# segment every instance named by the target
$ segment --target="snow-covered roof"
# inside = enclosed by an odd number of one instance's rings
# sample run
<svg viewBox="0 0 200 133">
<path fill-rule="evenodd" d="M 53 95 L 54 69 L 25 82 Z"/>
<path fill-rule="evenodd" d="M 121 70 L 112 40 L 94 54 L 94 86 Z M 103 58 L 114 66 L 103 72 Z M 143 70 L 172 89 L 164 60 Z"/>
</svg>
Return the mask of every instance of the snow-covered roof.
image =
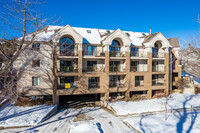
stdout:
<svg viewBox="0 0 200 133">
<path fill-rule="evenodd" d="M 88 28 L 72 27 L 73 29 L 83 37 L 83 43 L 96 44 L 101 44 L 101 42 L 107 35 L 111 34 L 114 30 L 99 29 L 93 28 Z M 50 41 L 52 35 L 56 32 L 62 28 L 64 27 L 62 26 L 56 26 L 50 25 L 48 26 L 47 26 L 38 31 L 38 32 L 34 40 L 37 41 L 46 41 L 44 42 Z M 138 46 L 142 46 L 142 44 L 146 36 L 150 35 L 147 33 L 138 32 L 126 31 L 122 31 L 126 34 L 128 33 L 129 35 L 127 36 L 131 39 L 132 45 Z M 30 40 L 32 36 L 32 34 L 31 34 L 26 37 L 26 40 Z"/>
</svg>

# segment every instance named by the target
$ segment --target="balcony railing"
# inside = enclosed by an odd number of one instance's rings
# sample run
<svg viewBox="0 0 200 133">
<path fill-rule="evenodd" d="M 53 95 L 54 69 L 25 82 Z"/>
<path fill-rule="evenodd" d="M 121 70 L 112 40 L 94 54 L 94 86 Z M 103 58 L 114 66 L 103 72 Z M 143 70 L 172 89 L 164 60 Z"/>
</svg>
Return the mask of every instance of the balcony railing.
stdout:
<svg viewBox="0 0 200 133">
<path fill-rule="evenodd" d="M 125 86 L 122 82 L 121 84 L 120 81 L 113 81 L 115 82 L 111 81 L 113 82 L 109 82 L 109 86 L 110 88 L 115 87 L 120 87 L 121 88 Z"/>
<path fill-rule="evenodd" d="M 131 58 L 132 57 L 147 57 L 147 55 L 143 52 L 144 53 L 132 51 L 130 53 Z"/>
<path fill-rule="evenodd" d="M 109 55 L 111 56 L 109 57 L 121 57 L 121 55 L 120 51 L 110 51 Z"/>
<path fill-rule="evenodd" d="M 97 50 L 84 50 L 83 53 L 83 55 L 92 56 L 97 56 Z"/>
<path fill-rule="evenodd" d="M 115 66 L 110 66 L 109 69 L 110 72 L 125 72 L 125 70 L 126 72 L 125 67 Z"/>
<path fill-rule="evenodd" d="M 77 67 L 76 69 L 72 66 L 60 66 L 60 72 L 77 72 L 78 71 Z"/>
<path fill-rule="evenodd" d="M 152 72 L 165 72 L 165 66 L 152 66 Z"/>
<path fill-rule="evenodd" d="M 144 86 L 144 80 L 135 80 L 135 87 L 142 86 Z"/>
<path fill-rule="evenodd" d="M 130 69 L 131 72 L 144 72 L 148 71 L 147 65 L 140 65 L 138 66 L 131 66 Z"/>
<path fill-rule="evenodd" d="M 159 85 L 165 85 L 165 83 L 164 79 L 153 79 L 152 82 L 153 87 L 154 86 Z"/>
<path fill-rule="evenodd" d="M 74 49 L 69 49 L 67 50 L 60 50 L 60 56 L 77 56 L 77 54 L 75 54 Z"/>
<path fill-rule="evenodd" d="M 105 67 L 103 66 L 83 66 L 83 72 L 104 72 L 105 71 Z"/>
<path fill-rule="evenodd" d="M 61 83 L 58 85 L 58 89 L 68 89 L 77 88 L 77 85 L 74 83 Z"/>
<path fill-rule="evenodd" d="M 89 89 L 93 89 L 100 88 L 100 83 L 98 82 L 90 82 L 88 85 L 88 87 Z"/>
<path fill-rule="evenodd" d="M 164 58 L 164 53 L 160 52 L 153 52 L 152 55 L 153 58 Z"/>
</svg>

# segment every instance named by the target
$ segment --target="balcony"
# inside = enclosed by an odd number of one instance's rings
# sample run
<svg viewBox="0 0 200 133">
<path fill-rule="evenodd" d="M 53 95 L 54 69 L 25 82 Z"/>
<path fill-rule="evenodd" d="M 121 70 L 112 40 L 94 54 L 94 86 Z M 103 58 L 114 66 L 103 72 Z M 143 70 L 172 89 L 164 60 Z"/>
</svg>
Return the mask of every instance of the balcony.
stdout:
<svg viewBox="0 0 200 133">
<path fill-rule="evenodd" d="M 133 51 L 131 51 L 130 54 L 131 57 L 137 57 L 146 58 L 148 56 L 144 53 Z"/>
<path fill-rule="evenodd" d="M 152 86 L 160 86 L 165 85 L 165 83 L 164 79 L 152 79 Z"/>
<path fill-rule="evenodd" d="M 73 89 L 77 88 L 77 87 L 76 83 L 60 83 L 58 86 L 58 90 L 67 89 Z"/>
<path fill-rule="evenodd" d="M 126 72 L 125 67 L 115 66 L 110 66 L 109 69 L 110 72 L 125 72 L 125 70 Z"/>
<path fill-rule="evenodd" d="M 89 82 L 88 87 L 88 89 L 95 89 L 100 88 L 100 83 L 98 82 Z"/>
<path fill-rule="evenodd" d="M 162 52 L 152 52 L 152 58 L 164 58 L 164 53 Z"/>
<path fill-rule="evenodd" d="M 73 67 L 75 66 L 60 66 L 60 72 L 70 72 L 68 73 L 73 72 L 78 72 L 78 69 L 76 68 Z"/>
<path fill-rule="evenodd" d="M 122 53 L 121 55 L 120 51 L 110 51 L 109 55 L 111 56 L 109 57 L 122 57 Z"/>
<path fill-rule="evenodd" d="M 152 66 L 152 72 L 165 72 L 165 66 Z"/>
<path fill-rule="evenodd" d="M 113 81 L 109 82 L 109 88 L 117 87 L 122 88 L 126 86 L 122 83 L 119 82 L 121 81 Z"/>
<path fill-rule="evenodd" d="M 140 65 L 136 66 L 131 66 L 130 69 L 131 72 L 147 72 L 148 70 L 148 69 L 147 65 Z"/>
<path fill-rule="evenodd" d="M 97 50 L 84 50 L 83 53 L 84 57 L 85 55 L 88 56 L 97 56 Z"/>
<path fill-rule="evenodd" d="M 144 80 L 135 80 L 135 87 L 144 86 Z"/>
<path fill-rule="evenodd" d="M 103 65 L 101 66 L 83 66 L 83 72 L 87 73 L 90 72 L 95 72 L 93 73 L 98 72 L 104 72 L 105 71 L 105 67 Z"/>
<path fill-rule="evenodd" d="M 74 49 L 68 49 L 66 50 L 60 50 L 60 56 L 77 56 L 77 53 L 74 52 Z"/>
</svg>

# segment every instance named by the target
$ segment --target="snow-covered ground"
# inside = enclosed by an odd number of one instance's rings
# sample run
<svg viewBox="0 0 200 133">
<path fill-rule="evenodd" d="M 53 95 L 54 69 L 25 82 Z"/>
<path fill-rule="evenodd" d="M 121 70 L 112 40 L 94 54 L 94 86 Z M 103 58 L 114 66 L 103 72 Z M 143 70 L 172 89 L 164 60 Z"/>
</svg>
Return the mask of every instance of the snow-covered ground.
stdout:
<svg viewBox="0 0 200 133">
<path fill-rule="evenodd" d="M 128 102 L 122 101 L 118 101 L 113 103 L 109 103 L 110 106 L 115 110 L 117 115 L 126 115 L 140 113 L 157 111 L 161 111 L 165 110 L 165 108 L 166 98 L 159 98 L 157 99 L 153 99 L 138 101 L 132 101 Z M 186 93 L 185 94 L 173 93 L 168 97 L 167 108 L 168 109 L 172 109 L 187 108 L 196 107 L 200 106 L 200 102 L 196 102 L 199 101 L 200 101 L 200 94 L 198 95 Z"/>
<path fill-rule="evenodd" d="M 118 117 L 100 107 L 86 107 L 75 109 L 70 108 L 68 109 L 62 109 L 56 114 L 49 119 L 45 121 L 34 126 L 27 127 L 21 128 L 8 129 L 0 130 L 1 133 L 10 133 L 14 132 L 33 133 L 35 132 L 40 133 L 52 133 L 50 132 L 61 133 L 65 132 L 70 133 L 135 133 L 137 129 L 139 131 L 149 133 L 153 133 L 184 132 L 188 132 L 196 133 L 200 132 L 200 108 L 191 108 L 191 107 L 196 107 L 200 105 L 200 95 L 186 94 L 180 94 L 174 93 L 169 97 L 168 104 L 168 108 L 173 109 L 183 108 L 178 110 L 168 110 L 167 115 L 167 120 L 165 120 L 165 115 L 164 111 L 162 112 L 146 113 L 147 112 L 160 111 L 164 109 L 165 98 L 146 100 L 142 101 L 130 102 L 117 101 L 119 102 L 112 103 L 119 114 L 129 114 L 136 113 L 135 115 L 119 116 Z M 10 123 L 18 122 L 19 124 L 23 118 L 30 119 L 27 117 L 34 118 L 39 121 L 39 112 L 34 117 L 31 111 L 35 109 L 27 109 L 24 113 L 20 112 L 14 114 L 14 112 L 7 116 L 13 117 L 14 121 L 7 121 Z M 28 115 L 17 119 L 16 118 L 21 115 L 27 115 L 25 114 L 30 114 Z M 38 106 L 39 110 L 44 106 Z M 31 118 L 29 122 L 34 122 Z M 9 109 L 6 109 L 9 114 Z M 187 107 L 189 109 L 183 109 Z M 0 115 L 0 121 L 2 119 Z"/>
<path fill-rule="evenodd" d="M 123 120 L 126 122 L 137 130 L 141 132 L 150 133 L 192 133 L 199 133 L 200 131 L 200 111 L 193 111 L 192 113 L 189 111 L 183 110 L 185 111 L 177 112 L 179 111 L 175 111 L 171 113 L 167 113 L 166 118 L 167 118 L 165 121 L 165 114 L 164 112 L 156 114 L 157 115 L 144 115 L 130 118 Z"/>
<path fill-rule="evenodd" d="M 16 126 L 20 126 L 35 125 L 39 123 L 55 106 L 48 106 L 44 105 L 29 107 L 22 107 L 14 106 L 13 104 L 9 104 L 8 106 L 0 108 L 0 127 Z"/>
<path fill-rule="evenodd" d="M 61 110 L 55 115 L 46 121 L 43 122 L 36 126 L 32 127 L 21 128 L 9 129 L 0 130 L 1 133 L 23 132 L 27 133 L 31 132 L 32 133 L 36 132 L 39 133 L 53 133 L 51 132 L 60 133 L 135 133 L 137 132 L 133 129 L 127 126 L 123 123 L 124 118 L 120 117 L 116 117 L 103 109 L 99 107 L 83 107 L 85 108 L 75 109 L 63 109 Z M 85 117 L 77 121 L 73 121 L 76 119 L 78 114 L 85 114 Z"/>
</svg>

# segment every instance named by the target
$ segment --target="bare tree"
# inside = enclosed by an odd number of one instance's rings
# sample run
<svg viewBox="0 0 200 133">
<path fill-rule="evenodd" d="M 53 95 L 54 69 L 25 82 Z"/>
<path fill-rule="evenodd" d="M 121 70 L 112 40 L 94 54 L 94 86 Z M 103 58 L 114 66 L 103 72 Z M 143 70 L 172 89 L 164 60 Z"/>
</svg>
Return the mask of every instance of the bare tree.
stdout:
<svg viewBox="0 0 200 133">
<path fill-rule="evenodd" d="M 53 23 L 57 21 L 53 21 L 52 18 L 43 17 L 41 13 L 39 12 L 38 7 L 38 6 L 42 4 L 42 1 L 36 0 L 7 0 L 5 1 L 1 1 L 0 6 L 1 4 L 0 11 L 0 24 L 2 31 L 0 31 L 0 35 L 2 39 L 1 43 L 0 44 L 0 54 L 2 58 L 0 65 L 0 80 L 1 88 L 3 88 L 3 91 L 2 96 L 5 96 L 5 92 L 6 93 L 12 94 L 12 96 L 16 96 L 17 95 L 16 91 L 14 91 L 16 87 L 16 77 L 20 77 L 22 73 L 23 69 L 22 67 L 20 70 L 15 70 L 13 67 L 14 64 L 20 56 L 23 56 L 24 58 L 20 58 L 21 62 L 24 59 L 24 61 L 26 60 L 25 56 L 29 56 L 29 54 L 26 50 L 30 50 L 32 44 L 36 43 L 38 41 L 40 33 L 45 29 L 41 28 L 50 23 Z M 51 45 L 53 49 L 49 51 L 48 52 L 52 53 L 52 50 L 54 50 L 53 45 Z M 11 49 L 9 53 L 7 49 Z M 23 68 L 25 65 L 27 64 L 23 64 Z M 51 79 L 52 77 L 54 75 L 51 75 Z M 51 42 L 49 43 L 52 44 Z M 10 47 L 7 46 L 12 46 Z"/>
<path fill-rule="evenodd" d="M 180 51 L 180 55 L 182 60 L 183 66 L 183 70 L 184 70 L 189 73 L 190 73 L 195 76 L 199 78 L 200 78 L 200 70 L 199 72 L 200 68 L 200 32 L 199 30 L 198 34 L 191 39 L 190 42 L 189 42 L 185 40 L 183 40 L 186 47 L 187 48 L 185 48 Z M 198 17 L 197 21 L 200 25 L 200 17 Z"/>
</svg>

